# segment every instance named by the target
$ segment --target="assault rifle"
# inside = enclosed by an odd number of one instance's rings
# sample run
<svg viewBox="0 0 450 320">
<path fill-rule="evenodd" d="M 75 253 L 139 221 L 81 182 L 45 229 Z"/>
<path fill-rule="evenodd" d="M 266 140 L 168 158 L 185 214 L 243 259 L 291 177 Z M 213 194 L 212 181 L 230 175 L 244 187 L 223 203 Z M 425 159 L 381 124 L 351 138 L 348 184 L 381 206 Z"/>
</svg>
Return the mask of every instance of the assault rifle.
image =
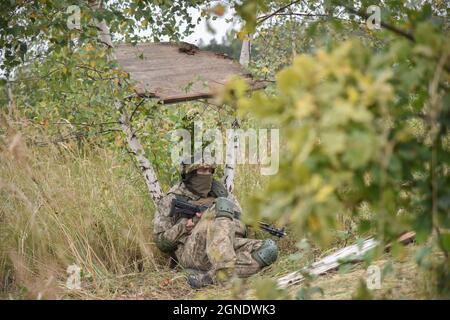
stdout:
<svg viewBox="0 0 450 320">
<path fill-rule="evenodd" d="M 171 203 L 170 217 L 174 217 L 176 221 L 180 218 L 186 218 L 190 219 L 194 217 L 198 212 L 201 213 L 207 210 L 209 206 L 205 204 L 201 205 L 198 205 L 190 203 L 181 199 L 174 198 Z M 285 228 L 277 228 L 265 222 L 259 222 L 260 229 L 280 238 L 286 236 Z"/>
</svg>

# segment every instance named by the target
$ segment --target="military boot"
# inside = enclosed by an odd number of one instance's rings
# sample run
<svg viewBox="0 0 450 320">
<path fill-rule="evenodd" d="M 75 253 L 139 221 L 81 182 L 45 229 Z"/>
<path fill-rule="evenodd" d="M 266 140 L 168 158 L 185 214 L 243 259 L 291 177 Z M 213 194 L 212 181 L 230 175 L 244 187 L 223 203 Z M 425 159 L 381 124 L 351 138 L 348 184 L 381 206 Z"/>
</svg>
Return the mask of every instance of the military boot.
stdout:
<svg viewBox="0 0 450 320">
<path fill-rule="evenodd" d="M 198 289 L 211 285 L 215 284 L 215 282 L 208 272 L 197 271 L 195 272 L 191 272 L 188 274 L 187 281 L 190 286 L 194 289 Z"/>
</svg>

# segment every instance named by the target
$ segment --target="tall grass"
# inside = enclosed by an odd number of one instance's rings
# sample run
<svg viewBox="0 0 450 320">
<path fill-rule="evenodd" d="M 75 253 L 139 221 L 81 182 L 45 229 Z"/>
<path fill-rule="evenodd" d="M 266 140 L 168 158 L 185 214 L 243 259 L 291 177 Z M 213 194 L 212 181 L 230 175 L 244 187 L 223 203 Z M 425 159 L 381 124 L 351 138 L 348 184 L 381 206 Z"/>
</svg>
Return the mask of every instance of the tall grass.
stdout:
<svg viewBox="0 0 450 320">
<path fill-rule="evenodd" d="M 46 132 L 24 122 L 20 122 L 13 127 L 4 122 L 0 130 L 0 298 L 51 298 L 119 298 L 140 297 L 162 299 L 185 298 L 196 293 L 187 286 L 182 274 L 170 272 L 167 257 L 161 255 L 153 243 L 151 222 L 154 214 L 154 206 L 148 195 L 146 187 L 140 171 L 126 152 L 114 151 L 85 141 L 81 144 L 73 142 L 52 143 Z M 258 173 L 259 168 L 252 166 L 238 169 L 236 180 L 236 193 L 246 211 L 245 197 L 262 188 L 264 181 Z M 68 278 L 67 267 L 75 265 L 81 268 L 81 290 L 70 290 L 65 286 Z M 37 136 L 40 142 L 38 146 L 32 143 Z"/>
<path fill-rule="evenodd" d="M 151 221 L 154 209 L 138 171 L 131 161 L 123 161 L 112 152 L 89 145 L 81 149 L 70 144 L 48 145 L 41 147 L 26 148 L 25 137 L 11 131 L 1 142 L 0 153 L 0 293 L 4 296 L 12 292 L 21 296 L 32 298 L 59 298 L 67 294 L 64 285 L 68 276 L 66 272 L 67 266 L 75 264 L 81 268 L 84 289 L 97 291 L 108 290 L 108 280 L 110 276 L 119 277 L 138 272 L 152 273 L 160 269 L 163 261 L 153 246 L 151 234 Z"/>
</svg>

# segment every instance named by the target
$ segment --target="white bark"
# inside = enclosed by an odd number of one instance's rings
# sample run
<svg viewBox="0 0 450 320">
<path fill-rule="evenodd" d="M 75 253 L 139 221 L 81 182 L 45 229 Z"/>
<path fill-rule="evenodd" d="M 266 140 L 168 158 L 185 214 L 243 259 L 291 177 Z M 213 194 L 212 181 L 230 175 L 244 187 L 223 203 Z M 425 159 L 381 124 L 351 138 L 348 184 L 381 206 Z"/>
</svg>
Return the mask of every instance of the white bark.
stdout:
<svg viewBox="0 0 450 320">
<path fill-rule="evenodd" d="M 228 192 L 232 192 L 234 188 L 234 181 L 236 161 L 236 154 L 238 150 L 238 145 L 234 137 L 227 137 L 227 150 L 225 167 L 224 171 L 223 182 Z M 248 38 L 244 39 L 242 45 L 239 62 L 243 66 L 247 66 L 250 61 L 250 52 L 251 48 L 250 41 L 250 35 L 248 35 Z M 238 127 L 238 123 L 236 118 L 234 129 Z"/>
<path fill-rule="evenodd" d="M 282 277 L 277 280 L 278 287 L 283 288 L 300 283 L 305 279 L 305 274 L 314 275 L 320 275 L 335 269 L 345 262 L 357 262 L 363 259 L 364 254 L 376 248 L 381 243 L 373 238 L 369 238 L 364 240 L 361 245 L 356 244 L 343 248 L 332 254 L 312 264 L 311 268 L 305 268 L 299 271 L 293 272 Z M 412 231 L 409 231 L 400 236 L 395 242 L 405 245 L 415 240 L 416 233 Z M 387 244 L 384 250 L 389 250 L 392 246 L 392 244 Z"/>
<path fill-rule="evenodd" d="M 101 21 L 95 20 L 96 27 L 99 29 L 98 38 L 101 42 L 110 48 L 114 48 L 110 33 L 109 28 L 104 20 Z M 89 0 L 89 4 L 91 8 L 95 10 L 99 10 L 103 8 L 103 4 L 102 0 Z M 109 58 L 111 59 L 115 59 L 115 55 L 112 53 Z"/>
<path fill-rule="evenodd" d="M 250 39 L 244 39 L 242 45 L 241 50 L 240 57 L 239 61 L 242 66 L 248 66 L 248 65 L 250 61 L 250 52 L 251 48 Z"/>
<path fill-rule="evenodd" d="M 146 156 L 145 151 L 138 139 L 133 129 L 123 101 L 116 99 L 115 103 L 115 107 L 120 111 L 121 115 L 119 121 L 126 136 L 128 147 L 135 157 L 141 169 L 148 188 L 149 193 L 155 205 L 157 204 L 159 200 L 163 197 L 163 193 L 155 172 L 151 163 Z M 104 44 L 110 48 L 114 48 L 108 27 L 104 21 L 96 21 L 97 28 L 99 29 L 99 40 Z M 101 0 L 90 1 L 91 7 L 95 9 L 101 9 L 102 5 Z M 112 51 L 108 58 L 113 60 L 115 60 L 115 55 Z"/>
<path fill-rule="evenodd" d="M 236 161 L 236 155 L 238 150 L 238 144 L 233 133 L 231 136 L 227 136 L 227 142 L 226 147 L 227 149 L 225 166 L 224 171 L 223 182 L 228 192 L 232 192 L 234 188 L 234 181 Z"/>
<path fill-rule="evenodd" d="M 7 107 L 8 109 L 8 113 L 10 117 L 13 115 L 15 107 L 14 97 L 12 91 L 11 83 L 8 80 L 5 88 L 8 101 Z"/>
<path fill-rule="evenodd" d="M 145 151 L 138 139 L 131 125 L 129 117 L 125 109 L 120 103 L 120 101 L 117 101 L 117 108 L 121 111 L 121 115 L 119 121 L 121 125 L 123 131 L 125 132 L 128 146 L 131 151 L 134 155 L 141 169 L 148 188 L 148 190 L 153 201 L 156 205 L 161 198 L 163 197 L 163 193 L 158 180 L 155 172 L 150 162 L 145 155 Z"/>
<path fill-rule="evenodd" d="M 303 274 L 318 275 L 325 273 L 336 268 L 344 261 L 348 262 L 361 260 L 365 253 L 375 248 L 380 243 L 372 238 L 370 238 L 365 240 L 361 246 L 355 244 L 344 248 L 312 264 L 311 268 L 291 273 L 278 279 L 277 283 L 280 288 L 284 288 L 288 286 L 300 283 L 305 279 Z"/>
</svg>

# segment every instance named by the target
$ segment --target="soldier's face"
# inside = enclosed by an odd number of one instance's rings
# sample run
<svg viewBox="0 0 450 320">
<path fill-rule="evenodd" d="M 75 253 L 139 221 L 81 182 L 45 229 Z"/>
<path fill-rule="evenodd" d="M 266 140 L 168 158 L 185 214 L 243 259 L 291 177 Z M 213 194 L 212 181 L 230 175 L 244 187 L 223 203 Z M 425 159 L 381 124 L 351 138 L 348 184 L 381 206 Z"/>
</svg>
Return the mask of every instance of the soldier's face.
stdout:
<svg viewBox="0 0 450 320">
<path fill-rule="evenodd" d="M 184 182 L 189 189 L 198 195 L 202 197 L 206 197 L 211 190 L 213 178 L 212 173 L 213 175 L 213 170 L 210 168 L 198 168 L 193 175 L 190 175 L 190 177 L 184 181 Z"/>
<path fill-rule="evenodd" d="M 211 175 L 212 173 L 212 172 L 211 168 L 200 168 L 196 170 L 196 173 L 199 175 Z"/>
</svg>

